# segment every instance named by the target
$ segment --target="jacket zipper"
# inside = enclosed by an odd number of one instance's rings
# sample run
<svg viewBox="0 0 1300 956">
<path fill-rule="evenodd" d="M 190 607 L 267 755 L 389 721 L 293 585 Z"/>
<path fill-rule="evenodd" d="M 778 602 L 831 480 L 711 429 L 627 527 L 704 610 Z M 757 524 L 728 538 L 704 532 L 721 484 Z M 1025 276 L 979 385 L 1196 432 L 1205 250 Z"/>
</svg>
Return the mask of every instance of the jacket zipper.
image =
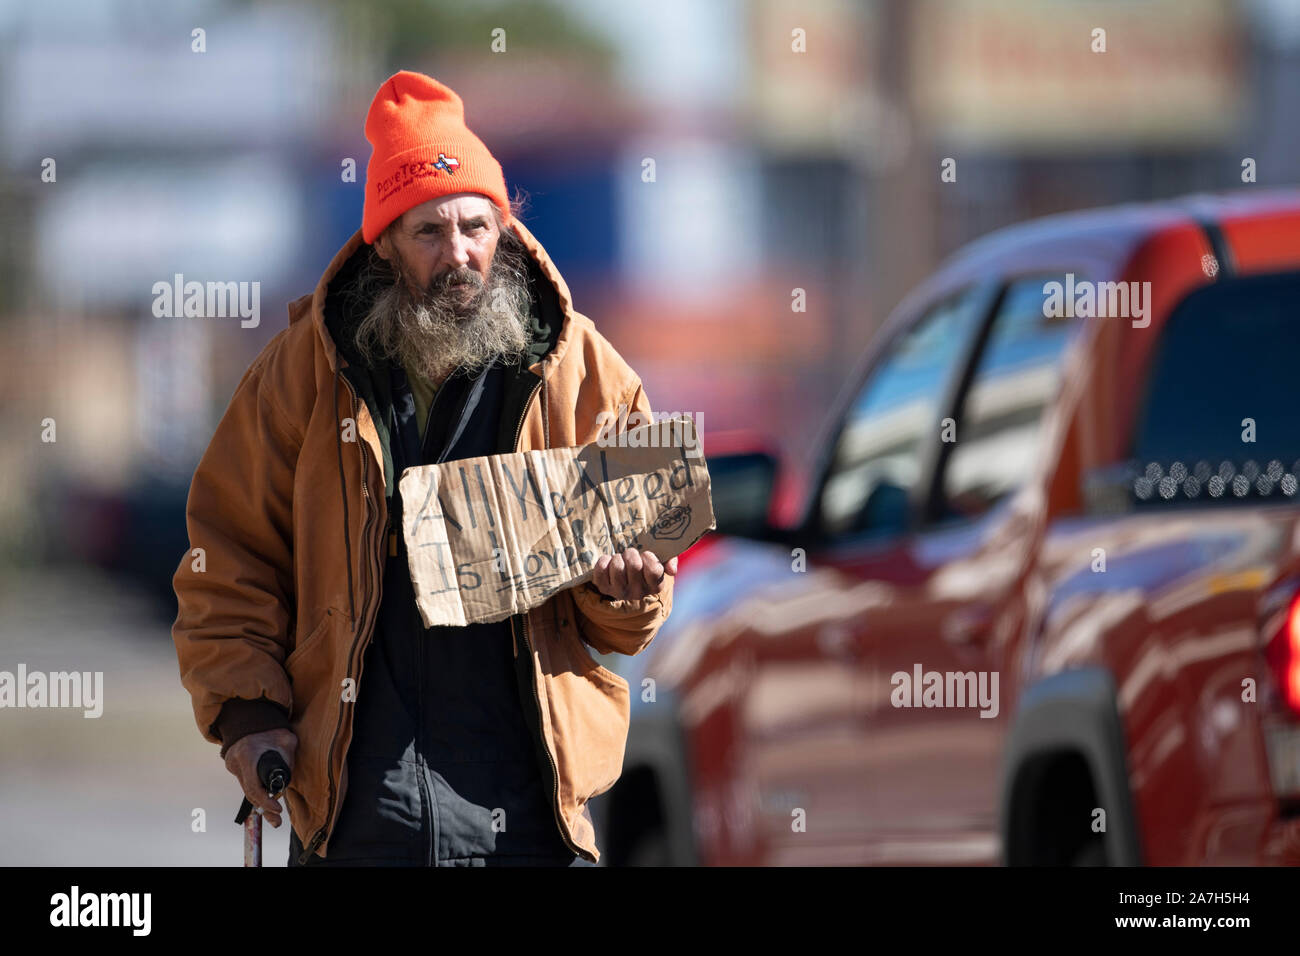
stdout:
<svg viewBox="0 0 1300 956">
<path fill-rule="evenodd" d="M 422 620 L 417 606 L 412 609 L 416 639 L 417 658 L 416 681 L 417 700 L 416 741 L 416 754 L 420 769 L 417 781 L 422 806 L 429 813 L 428 828 L 428 843 L 425 854 L 427 865 L 434 866 L 436 853 L 435 830 L 438 822 L 433 818 L 433 801 L 426 782 L 423 734 L 424 725 L 423 714 L 424 652 L 425 641 Z M 428 434 L 433 422 L 437 403 L 444 393 L 447 379 L 443 380 L 434 395 L 426 414 L 425 424 L 420 436 L 420 449 L 416 464 L 423 464 L 425 460 Z"/>
<path fill-rule="evenodd" d="M 330 793 L 325 822 L 299 856 L 299 864 L 304 866 L 319 845 L 323 842 L 334 823 L 337 790 L 333 777 L 333 753 L 343 719 L 343 704 L 341 699 L 336 725 L 327 753 L 329 762 L 327 766 Z M 366 510 L 366 515 L 362 536 L 364 540 L 370 524 L 371 500 L 366 480 L 369 462 L 365 441 L 358 436 L 358 441 L 362 455 L 361 484 L 362 495 Z M 358 628 L 350 649 L 347 675 L 351 677 L 353 660 L 362 635 L 368 632 L 365 626 Z M 359 416 L 358 396 L 345 377 L 345 387 L 350 391 L 354 424 Z M 361 618 L 363 625 L 371 607 L 375 602 L 363 599 Z M 367 571 L 374 571 L 375 547 L 371 546 L 368 550 Z M 377 582 L 376 591 L 382 591 L 382 573 L 372 577 Z M 341 773 L 346 774 L 346 760 Z M 357 681 L 359 685 L 360 675 L 358 665 Z M 369 543 L 363 540 L 363 547 Z"/>
<path fill-rule="evenodd" d="M 546 744 L 544 733 L 541 733 L 542 721 L 540 698 L 537 689 L 535 676 L 531 684 L 537 712 L 539 732 L 541 736 L 542 748 L 546 753 L 551 770 L 553 786 L 551 805 L 561 837 L 568 848 L 576 855 L 582 856 L 584 852 L 570 840 L 558 808 L 558 769 L 554 758 Z M 526 418 L 528 409 L 537 393 L 539 387 L 545 383 L 543 379 L 530 393 L 525 403 L 516 431 L 513 448 L 517 452 L 524 422 Z M 532 657 L 531 645 L 527 631 L 527 614 L 520 615 L 520 629 L 523 636 L 526 652 Z M 514 632 L 514 619 L 511 618 L 512 636 Z M 544 431 L 546 423 L 544 418 Z"/>
</svg>

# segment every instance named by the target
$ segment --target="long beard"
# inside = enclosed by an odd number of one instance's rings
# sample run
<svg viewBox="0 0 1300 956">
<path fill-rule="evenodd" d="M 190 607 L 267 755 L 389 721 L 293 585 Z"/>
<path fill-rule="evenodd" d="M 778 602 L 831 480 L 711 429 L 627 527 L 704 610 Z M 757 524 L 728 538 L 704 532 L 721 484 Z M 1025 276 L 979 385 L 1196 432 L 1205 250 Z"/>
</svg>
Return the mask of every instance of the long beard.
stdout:
<svg viewBox="0 0 1300 956">
<path fill-rule="evenodd" d="M 354 289 L 354 295 L 371 303 L 356 332 L 356 345 L 363 359 L 373 367 L 388 358 L 440 385 L 449 374 L 462 367 L 474 373 L 499 357 L 506 365 L 519 362 L 529 342 L 530 295 L 528 290 L 527 251 L 514 234 L 502 232 L 486 281 L 472 269 L 452 270 L 435 277 L 421 293 L 413 293 L 409 270 L 399 261 L 396 268 L 372 251 Z"/>
</svg>

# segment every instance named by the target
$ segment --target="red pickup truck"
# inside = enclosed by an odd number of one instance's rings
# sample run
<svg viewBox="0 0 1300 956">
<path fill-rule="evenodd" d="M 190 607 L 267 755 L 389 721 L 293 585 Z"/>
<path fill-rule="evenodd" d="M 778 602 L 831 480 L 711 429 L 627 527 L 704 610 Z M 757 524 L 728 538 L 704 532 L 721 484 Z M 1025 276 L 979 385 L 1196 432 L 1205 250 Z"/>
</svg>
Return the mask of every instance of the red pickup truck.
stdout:
<svg viewBox="0 0 1300 956">
<path fill-rule="evenodd" d="M 770 453 L 709 457 L 719 529 L 684 557 L 671 618 L 644 654 L 610 662 L 632 685 L 632 722 L 621 780 L 596 806 L 608 863 L 736 865 L 907 864 L 1219 865 L 1300 863 L 1300 203 L 1300 190 L 1242 192 L 1062 215 L 1007 228 L 962 248 L 889 316 L 826 426 L 792 521 L 775 521 L 770 501 L 776 468 Z"/>
</svg>

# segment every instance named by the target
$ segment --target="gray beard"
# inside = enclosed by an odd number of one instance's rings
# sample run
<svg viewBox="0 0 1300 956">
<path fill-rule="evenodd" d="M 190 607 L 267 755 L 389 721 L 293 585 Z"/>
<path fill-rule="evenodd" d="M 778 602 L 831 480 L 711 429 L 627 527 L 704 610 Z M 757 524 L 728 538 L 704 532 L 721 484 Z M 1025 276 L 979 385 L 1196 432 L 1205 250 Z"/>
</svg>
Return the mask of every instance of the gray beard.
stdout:
<svg viewBox="0 0 1300 956">
<path fill-rule="evenodd" d="M 476 373 L 499 356 L 506 365 L 520 362 L 527 347 L 531 299 L 527 282 L 527 250 L 513 233 L 502 232 L 486 281 L 474 269 L 452 270 L 434 278 L 421 294 L 412 293 L 408 270 L 401 263 L 395 268 L 372 250 L 352 293 L 362 302 L 371 302 L 355 333 L 358 352 L 372 368 L 389 358 L 438 385 L 460 367 Z"/>
</svg>

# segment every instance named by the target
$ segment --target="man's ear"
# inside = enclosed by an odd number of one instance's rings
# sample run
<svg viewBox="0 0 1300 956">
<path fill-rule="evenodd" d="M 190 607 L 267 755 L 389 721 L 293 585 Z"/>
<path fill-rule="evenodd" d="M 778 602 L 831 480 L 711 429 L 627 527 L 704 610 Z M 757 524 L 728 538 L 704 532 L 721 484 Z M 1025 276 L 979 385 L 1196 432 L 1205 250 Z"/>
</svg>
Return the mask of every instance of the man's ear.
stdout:
<svg viewBox="0 0 1300 956">
<path fill-rule="evenodd" d="M 395 222 L 386 227 L 374 243 L 374 247 L 378 255 L 383 259 L 390 262 L 393 262 L 393 252 L 391 235 L 397 223 Z"/>
</svg>

